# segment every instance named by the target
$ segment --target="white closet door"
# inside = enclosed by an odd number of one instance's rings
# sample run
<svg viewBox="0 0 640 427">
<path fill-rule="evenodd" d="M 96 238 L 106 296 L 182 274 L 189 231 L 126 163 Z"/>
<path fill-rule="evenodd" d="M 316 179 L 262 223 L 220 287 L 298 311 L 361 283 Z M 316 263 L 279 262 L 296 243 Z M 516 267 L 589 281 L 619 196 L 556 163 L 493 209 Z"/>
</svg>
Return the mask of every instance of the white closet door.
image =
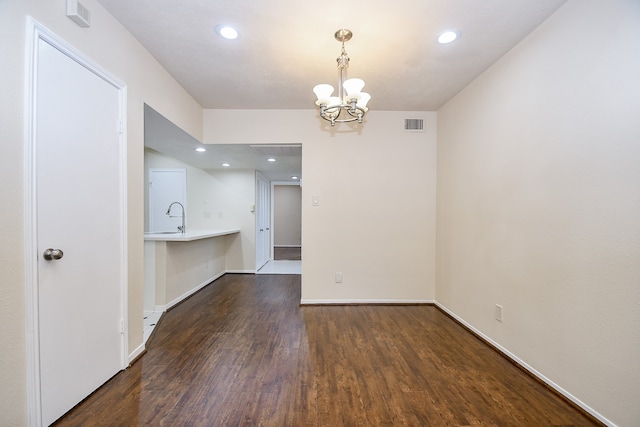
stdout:
<svg viewBox="0 0 640 427">
<path fill-rule="evenodd" d="M 123 368 L 125 359 L 123 297 L 125 243 L 124 238 L 125 220 L 121 126 L 121 90 L 41 38 L 36 53 L 35 108 L 35 132 L 34 147 L 36 176 L 34 180 L 38 261 L 37 293 L 38 297 L 40 383 L 42 423 L 48 426 Z"/>
</svg>

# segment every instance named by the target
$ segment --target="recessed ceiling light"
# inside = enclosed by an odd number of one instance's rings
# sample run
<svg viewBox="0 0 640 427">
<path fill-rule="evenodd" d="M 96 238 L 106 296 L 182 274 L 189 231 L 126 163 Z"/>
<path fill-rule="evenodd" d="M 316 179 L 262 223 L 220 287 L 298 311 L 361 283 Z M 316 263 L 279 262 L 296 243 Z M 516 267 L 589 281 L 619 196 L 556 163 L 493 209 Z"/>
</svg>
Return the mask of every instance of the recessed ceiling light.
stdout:
<svg viewBox="0 0 640 427">
<path fill-rule="evenodd" d="M 237 38 L 238 34 L 237 30 L 230 26 L 226 25 L 217 25 L 216 30 L 217 34 L 224 38 L 229 40 L 233 40 Z"/>
<path fill-rule="evenodd" d="M 228 163 L 222 163 L 222 166 L 225 167 L 230 167 L 230 164 Z"/>
<path fill-rule="evenodd" d="M 276 162 L 277 160 L 278 159 L 271 157 L 273 158 L 268 158 L 267 161 L 270 162 Z"/>
<path fill-rule="evenodd" d="M 300 178 L 297 176 L 291 176 L 291 179 L 296 180 Z"/>
<path fill-rule="evenodd" d="M 195 151 L 200 152 L 206 152 L 206 149 L 202 147 L 199 147 L 195 149 Z"/>
<path fill-rule="evenodd" d="M 453 31 L 448 31 L 441 33 L 439 37 L 438 38 L 438 42 L 442 44 L 445 44 L 450 43 L 454 41 L 458 38 L 460 34 L 459 31 L 451 30 Z"/>
</svg>

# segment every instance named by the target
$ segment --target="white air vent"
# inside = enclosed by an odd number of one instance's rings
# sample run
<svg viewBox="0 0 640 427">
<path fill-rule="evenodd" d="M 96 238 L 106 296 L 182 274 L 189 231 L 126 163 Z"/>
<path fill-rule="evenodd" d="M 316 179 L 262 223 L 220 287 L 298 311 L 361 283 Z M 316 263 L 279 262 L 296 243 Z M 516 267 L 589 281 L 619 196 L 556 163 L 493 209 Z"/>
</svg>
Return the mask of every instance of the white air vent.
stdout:
<svg viewBox="0 0 640 427">
<path fill-rule="evenodd" d="M 83 5 L 76 0 L 67 0 L 66 5 L 66 15 L 71 19 L 78 25 L 85 28 L 90 27 L 90 11 Z"/>
<path fill-rule="evenodd" d="M 423 132 L 424 130 L 424 120 L 422 119 L 405 119 L 404 124 L 404 129 L 405 131 L 418 132 Z"/>
</svg>

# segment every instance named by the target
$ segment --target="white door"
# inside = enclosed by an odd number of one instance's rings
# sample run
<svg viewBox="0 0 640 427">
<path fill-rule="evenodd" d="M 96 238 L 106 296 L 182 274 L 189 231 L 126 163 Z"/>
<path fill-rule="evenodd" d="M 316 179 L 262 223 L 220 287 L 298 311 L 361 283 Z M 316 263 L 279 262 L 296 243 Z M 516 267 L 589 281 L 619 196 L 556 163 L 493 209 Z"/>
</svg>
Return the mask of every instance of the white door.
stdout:
<svg viewBox="0 0 640 427">
<path fill-rule="evenodd" d="M 125 359 L 123 296 L 125 285 L 125 218 L 123 160 L 123 139 L 121 135 L 123 89 L 109 82 L 46 41 L 39 39 L 35 50 L 33 126 L 33 158 L 35 206 L 35 237 L 37 256 L 37 313 L 39 348 L 40 403 L 42 423 L 48 426 L 124 367 Z"/>
<path fill-rule="evenodd" d="M 270 184 L 262 175 L 256 174 L 256 188 L 257 192 L 256 203 L 256 270 L 262 268 L 270 259 L 271 238 L 270 229 L 271 220 L 270 215 L 271 208 L 270 203 Z"/>
<path fill-rule="evenodd" d="M 179 231 L 178 227 L 182 225 L 181 214 L 182 216 L 182 207 L 174 204 L 171 208 L 170 215 L 166 214 L 171 203 L 178 202 L 186 209 L 186 169 L 182 168 L 172 169 L 149 168 L 149 231 L 154 232 Z"/>
</svg>

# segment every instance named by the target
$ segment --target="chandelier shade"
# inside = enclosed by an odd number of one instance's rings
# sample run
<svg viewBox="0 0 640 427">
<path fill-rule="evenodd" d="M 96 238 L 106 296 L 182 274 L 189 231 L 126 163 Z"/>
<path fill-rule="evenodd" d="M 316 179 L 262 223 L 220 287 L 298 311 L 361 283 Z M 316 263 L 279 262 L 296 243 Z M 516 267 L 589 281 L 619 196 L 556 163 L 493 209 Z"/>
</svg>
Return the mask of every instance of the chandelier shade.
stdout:
<svg viewBox="0 0 640 427">
<path fill-rule="evenodd" d="M 362 79 L 356 78 L 347 79 L 347 71 L 350 59 L 345 49 L 344 43 L 352 38 L 352 31 L 345 29 L 340 29 L 333 36 L 342 44 L 341 55 L 337 58 L 338 78 L 338 92 L 337 96 L 333 96 L 334 88 L 331 84 L 318 84 L 312 89 L 317 98 L 316 104 L 320 109 L 320 117 L 330 122 L 332 127 L 337 123 L 355 122 L 362 123 L 364 116 L 368 110 L 367 103 L 371 98 L 370 94 L 361 91 L 366 84 Z"/>
</svg>

